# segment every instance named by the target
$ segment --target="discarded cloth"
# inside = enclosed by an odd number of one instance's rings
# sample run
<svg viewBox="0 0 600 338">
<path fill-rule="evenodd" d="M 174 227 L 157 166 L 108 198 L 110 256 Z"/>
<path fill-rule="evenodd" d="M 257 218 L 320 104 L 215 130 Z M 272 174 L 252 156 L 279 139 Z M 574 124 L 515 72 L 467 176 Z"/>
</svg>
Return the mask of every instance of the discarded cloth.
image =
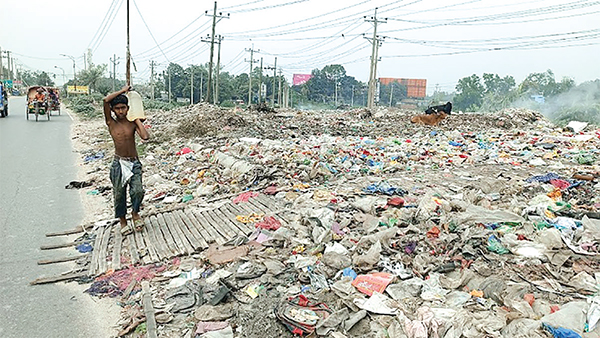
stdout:
<svg viewBox="0 0 600 338">
<path fill-rule="evenodd" d="M 544 175 L 539 175 L 533 176 L 527 179 L 526 180 L 527 183 L 539 182 L 540 183 L 547 183 L 551 181 L 552 180 L 560 179 L 559 175 L 555 173 L 548 173 Z"/>
<path fill-rule="evenodd" d="M 258 196 L 259 194 L 258 192 L 254 192 L 248 191 L 249 192 L 245 192 L 234 198 L 232 201 L 235 204 L 237 204 L 241 202 L 248 202 L 250 198 L 254 198 Z"/>
<path fill-rule="evenodd" d="M 229 326 L 229 323 L 225 322 L 207 322 L 201 321 L 197 323 L 196 335 L 197 334 L 203 334 L 210 331 L 216 331 L 224 329 Z"/>
</svg>

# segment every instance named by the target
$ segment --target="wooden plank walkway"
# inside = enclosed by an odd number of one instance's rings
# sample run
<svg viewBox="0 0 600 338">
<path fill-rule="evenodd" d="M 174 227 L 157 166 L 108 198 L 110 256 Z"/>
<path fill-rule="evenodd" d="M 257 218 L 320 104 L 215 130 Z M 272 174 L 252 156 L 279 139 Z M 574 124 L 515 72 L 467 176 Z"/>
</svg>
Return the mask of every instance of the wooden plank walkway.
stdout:
<svg viewBox="0 0 600 338">
<path fill-rule="evenodd" d="M 97 276 L 111 269 L 116 270 L 131 264 L 148 264 L 170 259 L 177 256 L 185 256 L 204 251 L 212 242 L 220 245 L 240 235 L 249 236 L 255 229 L 252 224 L 246 224 L 236 220 L 238 215 L 248 216 L 254 214 L 274 215 L 284 226 L 290 222 L 284 218 L 276 214 L 284 209 L 274 198 L 262 194 L 245 202 L 234 204 L 229 202 L 211 210 L 201 210 L 194 207 L 169 211 L 145 217 L 145 226 L 143 230 L 126 236 L 121 236 L 118 223 L 98 228 L 95 232 L 96 237 L 91 257 L 91 264 L 89 270 L 89 276 Z"/>
</svg>

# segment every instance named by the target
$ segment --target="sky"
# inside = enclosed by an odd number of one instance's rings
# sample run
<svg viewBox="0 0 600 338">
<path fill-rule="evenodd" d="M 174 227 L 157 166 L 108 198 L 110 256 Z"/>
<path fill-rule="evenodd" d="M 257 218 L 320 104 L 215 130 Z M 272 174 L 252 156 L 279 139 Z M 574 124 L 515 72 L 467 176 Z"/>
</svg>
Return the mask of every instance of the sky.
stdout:
<svg viewBox="0 0 600 338">
<path fill-rule="evenodd" d="M 222 36 L 221 63 L 223 70 L 235 74 L 249 72 L 250 49 L 261 50 L 253 55 L 255 60 L 263 59 L 263 67 L 272 67 L 277 56 L 277 66 L 290 82 L 294 73 L 305 74 L 329 64 L 342 64 L 348 74 L 364 82 L 368 81 L 373 31 L 372 19 L 377 7 L 377 36 L 382 39 L 377 70 L 377 77 L 389 77 L 427 79 L 427 91 L 430 95 L 434 90 L 453 92 L 459 79 L 475 74 L 481 77 L 483 73 L 513 76 L 518 83 L 531 73 L 552 70 L 558 82 L 564 77 L 570 77 L 579 83 L 600 78 L 600 1 L 582 0 L 399 0 L 220 0 L 216 12 L 225 18 L 217 19 L 216 34 Z M 83 69 L 83 54 L 91 49 L 93 64 L 109 64 L 114 54 L 120 60 L 116 70 L 118 78 L 125 78 L 127 0 L 58 0 L 52 1 L 30 0 L 26 1 L 4 1 L 0 6 L 0 49 L 11 52 L 22 70 L 44 71 L 55 74 L 57 84 L 63 83 L 63 72 L 68 79 L 73 77 L 73 62 L 60 54 L 72 56 L 76 62 L 76 71 Z M 133 83 L 148 82 L 150 77 L 150 60 L 158 63 L 154 71 L 161 72 L 171 61 L 184 66 L 207 63 L 210 55 L 209 44 L 205 42 L 211 33 L 212 17 L 214 2 L 191 0 L 129 0 L 131 54 L 136 68 L 132 71 Z"/>
</svg>

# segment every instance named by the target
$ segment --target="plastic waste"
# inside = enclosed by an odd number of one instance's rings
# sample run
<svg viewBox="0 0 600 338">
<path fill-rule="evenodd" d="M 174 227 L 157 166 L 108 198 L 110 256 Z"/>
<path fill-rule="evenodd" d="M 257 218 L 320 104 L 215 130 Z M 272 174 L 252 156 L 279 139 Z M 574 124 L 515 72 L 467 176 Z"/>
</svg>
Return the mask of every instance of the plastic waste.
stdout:
<svg viewBox="0 0 600 338">
<path fill-rule="evenodd" d="M 501 241 L 494 235 L 492 235 L 488 237 L 488 244 L 487 248 L 492 252 L 494 252 L 500 254 L 504 254 L 509 253 L 509 250 L 503 246 Z"/>
<path fill-rule="evenodd" d="M 590 299 L 587 300 L 590 302 L 590 307 L 587 313 L 587 319 L 585 329 L 586 332 L 591 332 L 595 330 L 598 323 L 600 319 L 600 296 L 597 295 Z"/>
<path fill-rule="evenodd" d="M 130 121 L 134 121 L 135 119 L 139 119 L 143 122 L 146 118 L 141 95 L 135 91 L 130 91 L 126 94 L 129 101 L 129 109 L 127 115 L 127 119 Z"/>
<path fill-rule="evenodd" d="M 571 330 L 565 328 L 559 327 L 555 328 L 551 326 L 546 323 L 543 323 L 542 326 L 543 328 L 554 336 L 554 338 L 581 338 L 581 335 Z"/>
<path fill-rule="evenodd" d="M 367 252 L 363 255 L 358 255 L 354 257 L 353 262 L 354 266 L 365 269 L 369 269 L 377 265 L 380 259 L 381 255 L 382 247 L 380 242 L 376 241 Z"/>
<path fill-rule="evenodd" d="M 393 276 L 388 273 L 380 272 L 378 273 L 373 273 L 365 275 L 359 275 L 353 280 L 352 285 L 356 287 L 359 291 L 368 295 L 371 296 L 374 292 L 383 293 L 386 288 L 391 282 L 393 280 Z"/>
<path fill-rule="evenodd" d="M 355 305 L 362 309 L 372 313 L 388 315 L 394 315 L 398 313 L 397 305 L 395 301 L 377 292 L 373 292 L 372 296 L 367 299 L 361 298 L 357 298 L 353 301 Z"/>
<path fill-rule="evenodd" d="M 541 321 L 553 327 L 561 327 L 570 330 L 572 330 L 580 334 L 583 332 L 587 318 L 586 315 L 589 306 L 586 302 L 578 301 L 570 302 L 561 306 L 561 308 L 557 311 L 541 318 Z"/>
<path fill-rule="evenodd" d="M 588 125 L 588 123 L 586 122 L 574 121 L 570 121 L 565 128 L 566 129 L 570 130 L 575 133 L 578 133 L 585 129 Z"/>
</svg>

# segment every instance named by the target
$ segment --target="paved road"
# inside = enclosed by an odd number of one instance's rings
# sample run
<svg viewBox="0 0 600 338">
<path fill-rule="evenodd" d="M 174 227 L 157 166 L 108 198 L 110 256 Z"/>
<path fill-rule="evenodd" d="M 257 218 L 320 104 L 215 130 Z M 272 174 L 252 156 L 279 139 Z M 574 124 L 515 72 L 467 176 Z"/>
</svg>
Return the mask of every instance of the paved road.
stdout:
<svg viewBox="0 0 600 338">
<path fill-rule="evenodd" d="M 77 191 L 67 190 L 63 187 L 71 180 L 76 179 L 75 155 L 72 150 L 70 135 L 71 120 L 69 115 L 51 116 L 50 122 L 44 117 L 38 122 L 26 120 L 24 97 L 13 97 L 9 103 L 9 117 L 0 119 L 0 337 L 109 337 L 108 329 L 115 321 L 108 322 L 101 306 L 95 306 L 93 298 L 81 292 L 82 287 L 73 283 L 35 286 L 30 286 L 29 282 L 41 276 L 56 275 L 69 270 L 73 266 L 73 262 L 39 266 L 37 260 L 65 256 L 75 253 L 74 248 L 45 251 L 39 249 L 40 245 L 65 242 L 67 237 L 45 238 L 46 233 L 71 229 L 78 225 L 84 214 Z"/>
</svg>

